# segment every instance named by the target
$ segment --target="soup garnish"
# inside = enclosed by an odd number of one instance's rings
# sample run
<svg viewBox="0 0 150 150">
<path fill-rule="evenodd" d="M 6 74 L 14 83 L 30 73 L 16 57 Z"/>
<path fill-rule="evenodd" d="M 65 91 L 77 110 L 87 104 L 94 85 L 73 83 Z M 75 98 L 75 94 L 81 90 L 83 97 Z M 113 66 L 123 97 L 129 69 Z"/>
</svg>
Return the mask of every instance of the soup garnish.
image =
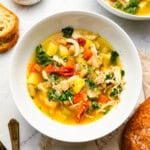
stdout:
<svg viewBox="0 0 150 150">
<path fill-rule="evenodd" d="M 36 47 L 34 52 L 29 62 L 27 70 L 27 85 L 29 93 L 33 100 L 36 106 L 43 112 L 52 119 L 62 123 L 69 124 L 83 124 L 92 122 L 102 117 L 108 113 L 113 107 L 119 103 L 120 99 L 120 95 L 124 88 L 125 82 L 124 75 L 125 77 L 125 72 L 122 65 L 119 54 L 116 50 L 114 50 L 110 43 L 98 34 L 92 32 L 87 30 L 79 29 L 75 29 L 69 26 L 60 31 L 51 35 L 45 39 Z"/>
</svg>

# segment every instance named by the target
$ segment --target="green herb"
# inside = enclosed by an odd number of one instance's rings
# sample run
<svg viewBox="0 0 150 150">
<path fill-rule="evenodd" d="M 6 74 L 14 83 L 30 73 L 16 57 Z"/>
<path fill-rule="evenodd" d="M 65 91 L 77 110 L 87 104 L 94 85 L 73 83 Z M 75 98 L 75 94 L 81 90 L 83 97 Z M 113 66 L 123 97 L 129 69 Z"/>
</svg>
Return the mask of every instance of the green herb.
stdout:
<svg viewBox="0 0 150 150">
<path fill-rule="evenodd" d="M 34 96 L 31 96 L 32 99 L 34 99 Z"/>
<path fill-rule="evenodd" d="M 107 74 L 106 76 L 106 80 L 108 80 L 112 79 L 112 75 L 111 74 Z"/>
<path fill-rule="evenodd" d="M 91 110 L 89 107 L 86 111 L 86 114 L 90 114 Z"/>
<path fill-rule="evenodd" d="M 48 82 L 48 79 L 44 79 L 44 82 Z"/>
<path fill-rule="evenodd" d="M 68 58 L 66 56 L 63 60 L 66 62 L 67 62 Z"/>
<path fill-rule="evenodd" d="M 43 49 L 42 45 L 38 45 L 36 48 L 36 62 L 42 65 L 46 66 L 53 63 L 52 62 L 52 61 L 50 57 L 46 54 L 44 49 Z"/>
<path fill-rule="evenodd" d="M 38 89 L 40 88 L 36 87 L 34 89 L 36 93 L 40 90 Z"/>
<path fill-rule="evenodd" d="M 92 101 L 92 107 L 94 110 L 99 109 L 99 106 L 97 102 L 96 101 Z"/>
<path fill-rule="evenodd" d="M 128 4 L 126 5 L 121 4 L 119 1 L 117 1 L 114 3 L 114 7 L 126 12 L 132 14 L 136 14 L 137 10 L 138 12 L 139 4 L 140 0 L 129 0 Z"/>
<path fill-rule="evenodd" d="M 54 82 L 59 79 L 60 76 L 59 75 L 55 73 L 51 73 L 49 76 L 51 81 Z"/>
<path fill-rule="evenodd" d="M 59 100 L 59 101 L 72 100 L 74 96 L 73 92 L 69 89 L 65 91 L 62 91 L 64 92 L 60 95 Z"/>
<path fill-rule="evenodd" d="M 64 37 L 69 38 L 71 37 L 74 30 L 73 27 L 69 26 L 67 27 L 62 29 L 63 35 Z"/>
<path fill-rule="evenodd" d="M 40 106 L 37 107 L 41 110 L 42 110 L 42 107 Z"/>
<path fill-rule="evenodd" d="M 91 80 L 87 78 L 86 77 L 85 81 L 88 85 L 91 90 L 92 88 L 92 90 L 96 87 L 95 83 Z"/>
<path fill-rule="evenodd" d="M 111 97 L 115 97 L 116 98 L 118 96 L 119 92 L 115 87 L 112 92 L 110 94 Z"/>
<path fill-rule="evenodd" d="M 138 5 L 140 1 L 141 0 L 130 0 L 129 3 L 130 6 L 138 6 Z"/>
<path fill-rule="evenodd" d="M 132 15 L 136 14 L 137 10 L 138 10 L 138 6 L 131 6 L 129 5 L 123 9 L 124 11 L 130 14 L 134 14 Z"/>
<path fill-rule="evenodd" d="M 111 59 L 110 57 L 111 64 L 116 65 L 118 56 L 119 56 L 118 52 L 114 51 L 112 51 L 111 54 Z"/>
<path fill-rule="evenodd" d="M 62 102 L 68 100 L 72 100 L 74 96 L 73 92 L 69 89 L 67 90 L 62 92 L 61 95 L 58 95 L 56 91 L 54 90 L 49 90 L 47 96 L 48 94 L 48 99 L 51 100 L 56 100 L 60 102 Z"/>
<path fill-rule="evenodd" d="M 48 95 L 48 99 L 51 100 L 58 100 L 59 99 L 59 95 L 57 94 L 55 90 L 49 90 L 47 94 Z"/>
<path fill-rule="evenodd" d="M 104 114 L 105 115 L 111 110 L 110 106 L 108 106 L 105 111 Z"/>
<path fill-rule="evenodd" d="M 137 0 L 130 0 L 128 5 L 124 8 L 122 9 L 126 12 L 132 14 L 136 14 L 137 11 L 139 7 L 139 2 L 141 1 Z"/>
<path fill-rule="evenodd" d="M 91 74 L 92 72 L 92 68 L 90 67 L 89 66 L 87 70 L 88 74 Z"/>
<path fill-rule="evenodd" d="M 123 5 L 118 1 L 114 3 L 114 7 L 120 9 L 124 8 L 123 7 Z"/>
<path fill-rule="evenodd" d="M 123 70 L 121 70 L 121 76 L 123 77 L 125 75 L 125 71 Z"/>
</svg>

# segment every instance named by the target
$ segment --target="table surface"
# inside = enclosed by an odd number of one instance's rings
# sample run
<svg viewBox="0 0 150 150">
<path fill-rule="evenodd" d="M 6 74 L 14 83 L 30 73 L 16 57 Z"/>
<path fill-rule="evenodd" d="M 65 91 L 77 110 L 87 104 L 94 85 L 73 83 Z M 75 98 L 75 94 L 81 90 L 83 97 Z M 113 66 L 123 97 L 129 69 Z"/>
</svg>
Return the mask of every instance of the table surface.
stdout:
<svg viewBox="0 0 150 150">
<path fill-rule="evenodd" d="M 0 0 L 4 5 L 16 13 L 20 20 L 20 36 L 22 36 L 26 30 L 30 28 L 33 24 L 45 17 L 54 13 L 69 10 L 85 10 L 95 12 L 103 15 L 108 17 L 114 21 L 122 27 L 129 35 L 135 44 L 137 48 L 147 50 L 145 51 L 150 51 L 150 21 L 133 21 L 124 19 L 111 14 L 105 10 L 94 0 L 74 0 L 76 1 L 68 0 L 41 0 L 41 2 L 35 5 L 31 6 L 21 6 L 16 4 L 11 0 Z M 9 70 L 13 49 L 12 49 L 6 53 L 0 55 L 0 141 L 2 141 L 8 150 L 12 148 L 11 147 L 9 135 L 8 128 L 7 124 L 11 118 L 15 118 L 19 121 L 20 125 L 20 132 L 21 130 L 20 136 L 21 150 L 34 150 L 39 149 L 40 133 L 33 128 L 26 122 L 17 109 L 15 105 L 10 91 L 9 84 Z"/>
</svg>

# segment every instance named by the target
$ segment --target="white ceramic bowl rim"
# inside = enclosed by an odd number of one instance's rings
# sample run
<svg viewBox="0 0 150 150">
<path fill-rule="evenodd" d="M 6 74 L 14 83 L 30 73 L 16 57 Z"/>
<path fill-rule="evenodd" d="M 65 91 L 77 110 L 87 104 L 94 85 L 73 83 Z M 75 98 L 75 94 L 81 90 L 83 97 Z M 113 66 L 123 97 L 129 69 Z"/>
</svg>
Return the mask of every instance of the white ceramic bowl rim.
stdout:
<svg viewBox="0 0 150 150">
<path fill-rule="evenodd" d="M 61 12 L 47 17 L 31 27 L 20 39 L 18 43 L 15 48 L 12 58 L 10 72 L 10 86 L 13 97 L 16 105 L 23 117 L 36 129 L 42 133 L 48 136 L 58 140 L 69 142 L 81 142 L 90 141 L 102 137 L 111 132 L 120 126 L 129 116 L 137 103 L 138 98 L 141 88 L 142 75 L 141 66 L 140 60 L 136 49 L 134 45 L 128 35 L 115 23 L 109 19 L 101 15 L 89 12 L 83 11 L 69 11 L 65 12 Z M 30 99 L 25 86 L 25 73 L 26 69 L 22 69 L 25 64 L 20 62 L 29 60 L 22 56 L 28 54 L 28 49 L 35 48 L 35 47 L 32 43 L 32 47 L 29 46 L 27 38 L 32 38 L 31 42 L 34 42 L 34 38 L 32 37 L 32 33 L 37 34 L 38 25 L 40 28 L 42 24 L 46 24 L 47 20 L 52 20 L 55 18 L 59 18 L 66 16 L 70 16 L 72 15 L 87 17 L 91 17 L 102 21 L 109 26 L 111 25 L 116 30 L 118 30 L 118 34 L 121 34 L 127 41 L 131 47 L 133 56 L 137 62 L 134 63 L 136 70 L 137 76 L 133 77 L 136 79 L 133 82 L 135 88 L 133 93 L 128 95 L 132 95 L 130 105 L 126 107 L 126 111 L 122 112 L 120 107 L 115 110 L 113 110 L 107 115 L 101 119 L 93 123 L 85 125 L 73 126 L 61 124 L 53 121 L 38 110 Z M 118 114 L 119 117 L 116 120 L 116 115 L 114 118 L 114 114 Z M 24 80 L 19 78 L 24 74 Z M 38 40 L 38 44 L 43 38 Z M 29 50 L 30 54 L 31 56 L 31 50 Z M 131 84 L 130 83 L 132 89 L 132 82 Z M 123 102 L 124 104 L 127 105 L 127 104 Z M 102 123 L 105 122 L 105 125 Z"/>
<path fill-rule="evenodd" d="M 111 13 L 123 18 L 133 20 L 150 20 L 150 15 L 145 15 L 139 16 L 130 14 L 119 10 L 114 8 L 107 3 L 103 1 L 105 0 L 97 0 L 98 3 L 107 10 Z"/>
</svg>

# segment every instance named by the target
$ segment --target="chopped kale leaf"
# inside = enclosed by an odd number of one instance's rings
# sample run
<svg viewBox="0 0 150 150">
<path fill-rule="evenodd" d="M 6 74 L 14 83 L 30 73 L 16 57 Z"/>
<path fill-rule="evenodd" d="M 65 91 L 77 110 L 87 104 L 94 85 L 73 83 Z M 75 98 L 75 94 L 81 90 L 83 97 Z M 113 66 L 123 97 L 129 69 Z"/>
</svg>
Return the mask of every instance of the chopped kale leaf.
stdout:
<svg viewBox="0 0 150 150">
<path fill-rule="evenodd" d="M 62 29 L 63 35 L 64 37 L 69 38 L 71 37 L 74 30 L 74 28 L 70 26 L 66 27 Z"/>
<path fill-rule="evenodd" d="M 36 48 L 36 62 L 44 66 L 48 66 L 46 65 L 52 64 L 52 61 L 50 57 L 46 54 L 44 49 L 43 49 L 42 45 L 38 45 Z"/>
<path fill-rule="evenodd" d="M 111 59 L 110 60 L 112 65 L 116 65 L 118 56 L 119 56 L 118 52 L 114 51 L 112 51 L 111 54 Z"/>
<path fill-rule="evenodd" d="M 93 90 L 96 86 L 96 84 L 91 80 L 87 78 L 86 77 L 85 81 L 88 85 L 91 90 Z"/>
</svg>

